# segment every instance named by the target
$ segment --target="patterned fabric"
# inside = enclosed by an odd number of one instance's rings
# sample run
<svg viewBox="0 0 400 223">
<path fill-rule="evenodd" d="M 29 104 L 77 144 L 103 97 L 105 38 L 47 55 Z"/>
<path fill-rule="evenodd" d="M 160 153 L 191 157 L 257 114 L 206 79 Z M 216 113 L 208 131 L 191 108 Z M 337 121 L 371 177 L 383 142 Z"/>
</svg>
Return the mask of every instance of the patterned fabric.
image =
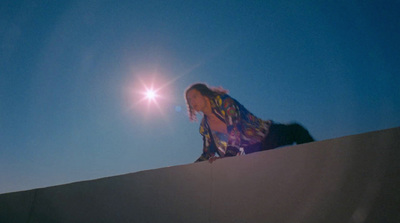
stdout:
<svg viewBox="0 0 400 223">
<path fill-rule="evenodd" d="M 268 134 L 269 128 L 272 123 L 270 120 L 266 121 L 260 119 L 255 116 L 237 101 L 226 94 L 215 97 L 210 100 L 213 113 L 226 124 L 228 134 L 226 143 L 220 142 L 212 143 L 212 134 L 208 125 L 206 116 L 204 116 L 201 122 L 199 131 L 203 138 L 203 154 L 195 161 L 198 162 L 207 160 L 212 157 L 217 153 L 220 157 L 241 155 L 245 153 L 245 147 L 261 142 L 266 136 Z M 215 144 L 217 148 L 213 148 Z M 218 140 L 216 137 L 214 141 Z"/>
<path fill-rule="evenodd" d="M 223 157 L 225 154 L 225 152 L 226 150 L 229 137 L 228 134 L 227 134 L 220 132 L 211 130 L 212 132 L 212 136 L 214 140 L 215 144 L 217 147 L 217 153 L 222 155 Z"/>
</svg>

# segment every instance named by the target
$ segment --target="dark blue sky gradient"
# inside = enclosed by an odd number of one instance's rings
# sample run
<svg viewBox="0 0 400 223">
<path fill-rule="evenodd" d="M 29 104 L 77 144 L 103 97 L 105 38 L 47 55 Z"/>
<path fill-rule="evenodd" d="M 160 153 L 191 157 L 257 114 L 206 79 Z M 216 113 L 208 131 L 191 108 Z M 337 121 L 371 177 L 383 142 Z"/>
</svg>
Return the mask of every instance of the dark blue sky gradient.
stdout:
<svg viewBox="0 0 400 223">
<path fill-rule="evenodd" d="M 189 123 L 182 92 L 193 82 L 204 82 L 229 89 L 230 94 L 260 118 L 283 122 L 297 121 L 305 125 L 316 139 L 321 140 L 400 126 L 400 13 L 400 1 L 393 1 L 157 1 L 1 1 L 0 11 L 0 193 L 30 189 L 193 162 L 201 154 L 202 142 L 197 123 Z M 129 92 L 141 86 L 140 79 L 147 85 L 152 77 L 167 83 L 162 92 L 166 99 L 159 99 L 159 109 L 153 104 L 139 103 Z"/>
</svg>

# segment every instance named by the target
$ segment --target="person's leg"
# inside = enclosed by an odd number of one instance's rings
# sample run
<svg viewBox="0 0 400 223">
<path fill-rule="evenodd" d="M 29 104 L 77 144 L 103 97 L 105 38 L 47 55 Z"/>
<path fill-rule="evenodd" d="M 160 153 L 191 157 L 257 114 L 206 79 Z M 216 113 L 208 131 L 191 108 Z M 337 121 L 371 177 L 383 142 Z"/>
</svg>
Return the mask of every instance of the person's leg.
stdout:
<svg viewBox="0 0 400 223">
<path fill-rule="evenodd" d="M 269 133 L 263 142 L 263 150 L 267 150 L 272 149 L 283 146 L 290 145 L 294 143 L 300 144 L 314 141 L 314 140 L 307 130 L 302 126 L 296 123 L 291 124 L 287 125 L 281 124 L 275 124 L 275 123 L 270 126 Z"/>
<path fill-rule="evenodd" d="M 315 141 L 313 138 L 305 128 L 297 123 L 294 123 L 289 125 L 289 126 L 292 130 L 293 135 L 294 133 L 294 138 L 296 143 L 299 144 L 307 143 Z"/>
</svg>

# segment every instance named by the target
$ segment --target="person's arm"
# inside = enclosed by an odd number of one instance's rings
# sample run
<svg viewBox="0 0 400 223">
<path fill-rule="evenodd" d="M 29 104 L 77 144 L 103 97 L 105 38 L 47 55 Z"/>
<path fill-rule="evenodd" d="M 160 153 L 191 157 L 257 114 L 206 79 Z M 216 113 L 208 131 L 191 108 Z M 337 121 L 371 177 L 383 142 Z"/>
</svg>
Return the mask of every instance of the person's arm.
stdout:
<svg viewBox="0 0 400 223">
<path fill-rule="evenodd" d="M 241 146 L 241 132 L 242 128 L 241 123 L 241 119 L 240 108 L 238 104 L 234 99 L 229 96 L 225 95 L 224 97 L 223 95 L 223 99 L 221 102 L 221 106 L 226 122 L 228 134 L 229 136 L 227 148 L 225 156 L 236 156 L 241 154 L 240 148 Z"/>
<path fill-rule="evenodd" d="M 203 153 L 201 155 L 195 162 L 200 162 L 208 160 L 211 158 L 213 158 L 215 154 L 210 151 L 210 146 L 207 142 L 207 140 L 205 136 L 203 136 Z"/>
<path fill-rule="evenodd" d="M 212 152 L 211 147 L 210 138 L 208 134 L 209 134 L 205 127 L 204 120 L 203 120 L 200 126 L 200 130 L 199 131 L 200 133 L 203 137 L 203 152 L 201 155 L 195 162 L 199 162 L 209 160 L 212 156 L 213 158 L 215 153 Z"/>
<path fill-rule="evenodd" d="M 205 161 L 210 159 L 211 155 L 211 154 L 206 153 L 202 153 L 202 155 L 194 162 L 200 162 Z"/>
</svg>

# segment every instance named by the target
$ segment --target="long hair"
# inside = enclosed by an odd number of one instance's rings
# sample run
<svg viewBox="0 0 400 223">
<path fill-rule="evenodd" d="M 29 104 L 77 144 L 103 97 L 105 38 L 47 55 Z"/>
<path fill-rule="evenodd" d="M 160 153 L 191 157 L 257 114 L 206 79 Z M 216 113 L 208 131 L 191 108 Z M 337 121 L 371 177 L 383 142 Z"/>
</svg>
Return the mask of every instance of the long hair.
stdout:
<svg viewBox="0 0 400 223">
<path fill-rule="evenodd" d="M 228 92 L 229 91 L 221 87 L 210 87 L 206 84 L 202 83 L 197 83 L 190 85 L 185 91 L 185 99 L 188 112 L 188 114 L 190 121 L 197 121 L 196 115 L 197 113 L 190 105 L 188 101 L 187 95 L 189 91 L 194 89 L 200 92 L 201 95 L 207 97 L 211 100 L 218 96 L 219 95 L 227 94 Z"/>
</svg>

